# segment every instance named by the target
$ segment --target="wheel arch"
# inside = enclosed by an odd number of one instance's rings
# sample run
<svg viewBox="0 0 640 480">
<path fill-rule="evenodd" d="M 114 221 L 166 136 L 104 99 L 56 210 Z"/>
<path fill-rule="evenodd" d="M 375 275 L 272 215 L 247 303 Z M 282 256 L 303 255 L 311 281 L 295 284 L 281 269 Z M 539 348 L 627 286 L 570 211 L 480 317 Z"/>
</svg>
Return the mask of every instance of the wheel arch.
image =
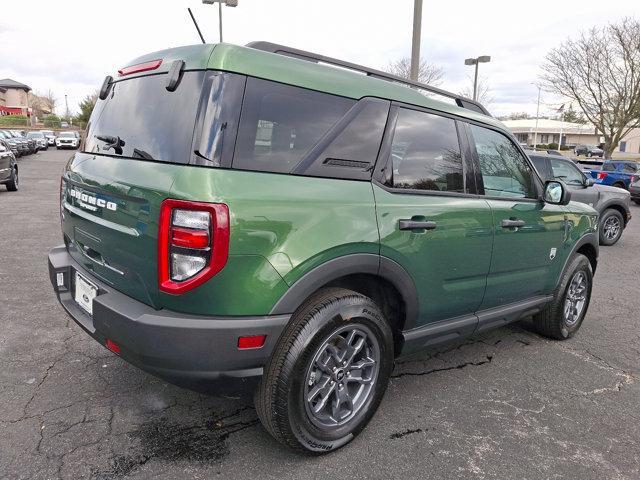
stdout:
<svg viewBox="0 0 640 480">
<path fill-rule="evenodd" d="M 625 229 L 626 228 L 627 222 L 627 215 L 628 211 L 620 204 L 616 203 L 609 203 L 604 206 L 604 207 L 602 211 L 602 215 L 601 216 L 607 211 L 605 210 L 612 209 L 618 211 L 622 216 L 624 224 Z"/>
<path fill-rule="evenodd" d="M 308 272 L 293 284 L 272 308 L 270 315 L 292 314 L 303 304 L 306 299 L 322 288 L 333 287 L 347 288 L 370 297 L 383 311 L 386 317 L 390 321 L 397 347 L 401 346 L 402 338 L 401 331 L 415 326 L 418 315 L 418 293 L 412 278 L 404 268 L 389 258 L 373 254 L 351 254 L 332 259 Z M 396 347 L 397 353 L 401 349 Z"/>
</svg>

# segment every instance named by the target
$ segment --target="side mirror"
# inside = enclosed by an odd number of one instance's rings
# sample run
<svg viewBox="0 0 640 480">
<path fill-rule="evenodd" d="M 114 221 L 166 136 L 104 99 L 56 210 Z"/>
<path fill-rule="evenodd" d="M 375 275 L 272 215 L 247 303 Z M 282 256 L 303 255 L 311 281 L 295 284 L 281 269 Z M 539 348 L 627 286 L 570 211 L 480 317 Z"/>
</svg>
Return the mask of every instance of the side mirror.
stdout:
<svg viewBox="0 0 640 480">
<path fill-rule="evenodd" d="M 555 180 L 547 181 L 544 186 L 544 201 L 547 203 L 559 205 L 567 205 L 570 201 L 571 195 L 565 184 L 563 182 Z"/>
<path fill-rule="evenodd" d="M 585 182 L 585 186 L 588 187 L 590 187 L 594 185 L 595 183 L 595 179 L 591 178 L 587 178 Z"/>
</svg>

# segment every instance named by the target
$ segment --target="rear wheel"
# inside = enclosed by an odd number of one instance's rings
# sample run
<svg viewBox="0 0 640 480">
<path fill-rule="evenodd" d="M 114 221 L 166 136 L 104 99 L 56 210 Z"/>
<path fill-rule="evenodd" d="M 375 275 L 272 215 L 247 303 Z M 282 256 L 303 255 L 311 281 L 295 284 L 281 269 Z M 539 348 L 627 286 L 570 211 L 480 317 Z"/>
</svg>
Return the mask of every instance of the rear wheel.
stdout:
<svg viewBox="0 0 640 480">
<path fill-rule="evenodd" d="M 8 182 L 6 184 L 7 190 L 12 191 L 17 191 L 19 187 L 19 182 L 18 171 L 15 165 L 12 169 L 12 173 L 10 178 Z"/>
<path fill-rule="evenodd" d="M 560 340 L 568 339 L 578 331 L 586 314 L 589 305 L 592 287 L 593 273 L 588 259 L 583 254 L 576 254 L 570 261 L 554 294 L 554 299 L 544 310 L 533 316 L 534 326 L 539 333 L 549 338 Z"/>
<path fill-rule="evenodd" d="M 342 447 L 363 430 L 374 414 L 386 389 L 393 366 L 393 336 L 390 328 L 379 308 L 371 299 L 350 290 L 332 288 L 320 291 L 306 302 L 294 316 L 279 340 L 275 350 L 267 365 L 255 398 L 256 410 L 266 430 L 280 442 L 296 450 L 317 453 L 325 453 Z"/>
<path fill-rule="evenodd" d="M 599 236 L 599 241 L 601 245 L 608 246 L 614 245 L 621 237 L 624 227 L 624 220 L 622 215 L 619 211 L 612 209 L 607 209 L 601 217 L 600 221 Z"/>
</svg>

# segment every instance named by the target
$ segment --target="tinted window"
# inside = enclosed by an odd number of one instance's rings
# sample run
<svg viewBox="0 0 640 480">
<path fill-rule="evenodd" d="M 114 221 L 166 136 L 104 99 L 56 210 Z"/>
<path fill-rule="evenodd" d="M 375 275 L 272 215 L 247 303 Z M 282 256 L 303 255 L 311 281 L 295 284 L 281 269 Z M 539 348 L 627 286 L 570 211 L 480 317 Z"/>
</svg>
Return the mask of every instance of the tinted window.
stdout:
<svg viewBox="0 0 640 480">
<path fill-rule="evenodd" d="M 623 166 L 623 171 L 626 173 L 636 173 L 637 169 L 638 168 L 634 165 L 629 163 L 625 163 Z"/>
<path fill-rule="evenodd" d="M 602 170 L 605 171 L 616 171 L 616 166 L 612 163 L 606 163 L 602 165 Z"/>
<path fill-rule="evenodd" d="M 509 138 L 502 134 L 492 130 L 474 125 L 470 125 L 471 130 L 478 156 L 485 194 L 489 196 L 525 198 L 536 198 L 534 174 L 531 167 L 524 157 Z"/>
<path fill-rule="evenodd" d="M 136 158 L 159 160 L 177 163 L 187 163 L 191 156 L 191 145 L 198 104 L 205 72 L 201 71 L 183 72 L 182 80 L 174 92 L 166 91 L 167 75 L 163 74 L 139 77 L 116 82 L 112 87 L 106 100 L 98 100 L 90 120 L 86 140 L 85 151 L 115 155 L 115 149 L 103 150 L 107 143 L 96 136 L 105 136 L 118 137 L 125 142 L 121 155 Z"/>
<path fill-rule="evenodd" d="M 278 172 L 289 172 L 320 139 L 354 104 L 353 100 L 249 77 L 247 81 L 233 163 L 233 168 Z"/>
<path fill-rule="evenodd" d="M 389 164 L 392 168 L 392 172 L 386 183 L 396 188 L 457 192 L 464 192 L 463 172 L 462 159 L 454 120 L 427 113 L 405 109 L 399 109 L 398 116 L 392 142 Z"/>
<path fill-rule="evenodd" d="M 566 183 L 572 185 L 584 185 L 584 177 L 577 167 L 569 161 L 551 159 L 550 161 L 554 177 L 560 179 Z"/>
<path fill-rule="evenodd" d="M 529 157 L 534 165 L 534 166 L 540 175 L 541 177 L 546 178 L 548 175 L 547 167 L 546 163 L 546 159 L 545 157 L 535 156 L 531 156 Z"/>
</svg>

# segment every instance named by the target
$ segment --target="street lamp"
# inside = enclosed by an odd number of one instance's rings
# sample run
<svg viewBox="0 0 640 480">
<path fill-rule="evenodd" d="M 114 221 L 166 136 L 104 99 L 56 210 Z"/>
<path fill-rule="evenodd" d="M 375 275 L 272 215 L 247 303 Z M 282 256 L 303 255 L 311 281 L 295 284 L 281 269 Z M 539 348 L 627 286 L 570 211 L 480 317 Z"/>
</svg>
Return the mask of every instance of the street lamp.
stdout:
<svg viewBox="0 0 640 480">
<path fill-rule="evenodd" d="M 465 59 L 465 65 L 475 65 L 474 83 L 473 90 L 473 100 L 477 100 L 477 92 L 478 70 L 478 63 L 486 63 L 490 62 L 491 58 L 492 57 L 484 55 L 486 56 L 480 56 L 476 58 L 471 58 Z"/>
<path fill-rule="evenodd" d="M 238 4 L 238 0 L 202 0 L 202 4 L 209 4 L 211 5 L 215 3 L 219 3 L 219 40 L 221 44 L 223 42 L 222 23 L 222 5 L 223 3 L 230 7 L 236 7 Z"/>
<path fill-rule="evenodd" d="M 541 87 L 534 83 L 530 83 L 533 85 L 537 87 L 538 89 L 538 96 L 537 103 L 536 118 L 534 136 L 534 144 L 533 148 L 535 152 L 537 145 L 538 126 L 539 114 L 540 103 L 541 91 Z"/>
</svg>

